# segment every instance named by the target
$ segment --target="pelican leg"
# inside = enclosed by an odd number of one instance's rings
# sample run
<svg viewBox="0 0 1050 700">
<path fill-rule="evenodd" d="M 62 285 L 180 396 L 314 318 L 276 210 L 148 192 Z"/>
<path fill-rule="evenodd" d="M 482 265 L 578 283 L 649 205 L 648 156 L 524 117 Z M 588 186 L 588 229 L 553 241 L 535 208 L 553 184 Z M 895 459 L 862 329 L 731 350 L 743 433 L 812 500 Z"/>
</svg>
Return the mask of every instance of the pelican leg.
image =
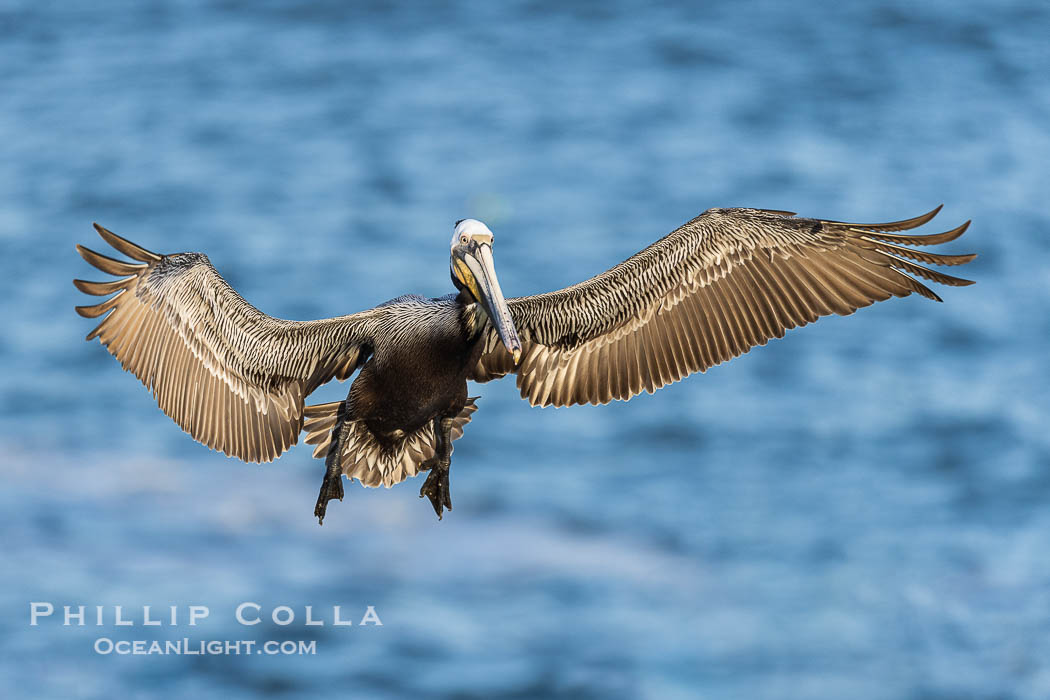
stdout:
<svg viewBox="0 0 1050 700">
<path fill-rule="evenodd" d="M 421 469 L 430 471 L 426 480 L 420 490 L 420 498 L 426 496 L 430 501 L 440 521 L 442 517 L 443 509 L 452 510 L 449 475 L 452 437 L 451 436 L 454 420 L 453 416 L 436 418 L 434 426 L 437 443 L 435 447 L 435 456 L 419 465 Z"/>
<path fill-rule="evenodd" d="M 328 502 L 334 499 L 342 500 L 344 495 L 341 470 L 337 471 L 333 474 L 330 469 L 326 471 L 315 507 L 314 515 L 318 518 L 320 525 L 323 525 L 323 520 L 325 516 Z"/>
<path fill-rule="evenodd" d="M 328 502 L 334 499 L 342 500 L 344 495 L 342 480 L 343 475 L 341 463 L 339 457 L 341 450 L 341 436 L 344 419 L 342 415 L 333 430 L 334 434 L 326 459 L 326 469 L 315 508 L 314 514 L 319 520 L 319 524 L 323 526 L 323 520 L 325 516 Z"/>
</svg>

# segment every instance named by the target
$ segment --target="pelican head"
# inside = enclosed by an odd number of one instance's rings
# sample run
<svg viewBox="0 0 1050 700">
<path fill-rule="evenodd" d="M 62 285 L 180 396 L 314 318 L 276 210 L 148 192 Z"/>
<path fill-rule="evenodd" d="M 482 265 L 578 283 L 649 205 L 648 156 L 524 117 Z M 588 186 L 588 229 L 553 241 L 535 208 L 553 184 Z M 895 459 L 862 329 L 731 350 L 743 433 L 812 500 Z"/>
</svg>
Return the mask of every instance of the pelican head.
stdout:
<svg viewBox="0 0 1050 700">
<path fill-rule="evenodd" d="M 485 224 L 475 219 L 463 219 L 456 223 L 451 242 L 451 272 L 453 281 L 459 289 L 466 290 L 488 315 L 504 345 L 517 365 L 521 354 L 521 344 L 508 306 L 505 300 L 495 273 L 492 254 L 493 234 Z"/>
</svg>

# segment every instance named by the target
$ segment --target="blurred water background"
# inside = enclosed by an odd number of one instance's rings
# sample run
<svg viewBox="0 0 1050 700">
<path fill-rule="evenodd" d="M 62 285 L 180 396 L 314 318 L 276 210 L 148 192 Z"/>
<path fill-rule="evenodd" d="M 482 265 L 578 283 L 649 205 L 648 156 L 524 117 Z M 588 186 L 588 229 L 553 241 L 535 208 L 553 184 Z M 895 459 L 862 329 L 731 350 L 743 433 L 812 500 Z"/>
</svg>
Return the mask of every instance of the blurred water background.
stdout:
<svg viewBox="0 0 1050 700">
<path fill-rule="evenodd" d="M 1050 116 L 1050 5 L 1044 2 L 712 2 L 678 6 L 648 2 L 176 2 L 46 3 L 10 0 L 0 5 L 0 295 L 5 300 L 0 438 L 2 557 L 0 681 L 5 697 L 175 696 L 236 698 L 346 693 L 361 697 L 1050 698 L 1050 442 L 1047 387 Z M 265 312 L 296 320 L 343 314 L 410 292 L 436 296 L 450 292 L 446 244 L 455 219 L 481 217 L 496 231 L 499 278 L 509 297 L 554 289 L 602 271 L 710 206 L 759 206 L 832 219 L 884 221 L 916 215 L 944 202 L 935 231 L 974 219 L 970 232 L 949 251 L 981 254 L 964 272 L 977 286 L 941 291 L 945 305 L 909 297 L 820 323 L 654 395 L 603 408 L 529 409 L 510 381 L 477 387 L 480 409 L 453 457 L 453 512 L 439 524 L 414 481 L 387 491 L 351 487 L 320 529 L 311 515 L 323 468 L 302 445 L 272 465 L 242 465 L 191 442 L 87 334 L 71 279 L 94 273 L 72 252 L 75 241 L 97 246 L 92 220 L 160 252 L 204 250 L 228 281 Z M 199 627 L 29 626 L 29 601 L 126 607 L 208 604 L 212 616 Z M 91 646 L 98 639 L 316 639 L 316 656 L 100 656 Z M 294 625 L 238 626 L 231 611 L 242 600 L 296 608 Z M 373 604 L 383 627 L 305 627 L 305 604 L 329 618 L 336 604 L 356 620 Z M 318 391 L 315 402 L 343 397 L 348 384 Z"/>
</svg>

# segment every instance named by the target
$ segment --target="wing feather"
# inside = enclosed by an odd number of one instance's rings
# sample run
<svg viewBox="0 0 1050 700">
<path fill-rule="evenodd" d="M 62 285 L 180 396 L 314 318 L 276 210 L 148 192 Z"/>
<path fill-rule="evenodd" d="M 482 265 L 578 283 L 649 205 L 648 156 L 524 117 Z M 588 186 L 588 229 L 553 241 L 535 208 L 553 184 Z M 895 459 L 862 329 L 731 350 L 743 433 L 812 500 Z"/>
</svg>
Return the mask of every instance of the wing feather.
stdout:
<svg viewBox="0 0 1050 700">
<path fill-rule="evenodd" d="M 928 223 L 941 209 L 917 217 L 883 224 L 858 224 L 796 217 L 786 212 L 749 209 L 716 209 L 708 211 L 607 272 L 563 290 L 508 301 L 523 347 L 523 360 L 517 368 L 490 326 L 481 357 L 470 378 L 483 382 L 514 372 L 521 395 L 535 405 L 564 405 L 608 402 L 655 389 L 728 360 L 830 313 L 846 315 L 875 302 L 916 293 L 940 301 L 938 295 L 915 278 L 956 287 L 973 283 L 920 265 L 959 265 L 971 262 L 975 255 L 943 255 L 904 247 L 942 244 L 960 237 L 970 222 L 939 235 L 907 235 L 899 233 Z"/>
<path fill-rule="evenodd" d="M 296 443 L 303 421 L 304 399 L 313 389 L 337 375 L 345 379 L 369 353 L 376 311 L 313 322 L 286 321 L 267 316 L 250 305 L 224 281 L 204 255 L 193 253 L 158 255 L 97 225 L 97 233 L 116 250 L 139 262 L 129 264 L 78 245 L 76 249 L 90 265 L 120 278 L 103 282 L 73 281 L 78 290 L 95 296 L 114 295 L 97 305 L 75 307 L 80 316 L 103 319 L 86 337 L 98 340 L 153 393 L 160 408 L 195 439 L 226 454 L 251 462 L 271 461 Z"/>
</svg>

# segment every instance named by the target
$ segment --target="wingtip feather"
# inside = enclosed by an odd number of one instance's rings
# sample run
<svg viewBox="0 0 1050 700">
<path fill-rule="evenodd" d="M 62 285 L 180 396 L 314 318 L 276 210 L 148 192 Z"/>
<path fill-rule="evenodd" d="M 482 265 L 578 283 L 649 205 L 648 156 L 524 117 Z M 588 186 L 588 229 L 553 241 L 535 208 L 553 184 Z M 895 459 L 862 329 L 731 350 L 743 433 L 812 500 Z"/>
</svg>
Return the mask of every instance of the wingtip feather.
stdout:
<svg viewBox="0 0 1050 700">
<path fill-rule="evenodd" d="M 146 267 L 145 263 L 132 264 L 111 258 L 95 251 L 80 244 L 76 244 L 76 250 L 85 261 L 102 271 L 112 275 L 121 276 L 134 275 Z"/>
<path fill-rule="evenodd" d="M 908 219 L 897 221 L 881 223 L 868 223 L 864 224 L 836 221 L 826 221 L 825 223 L 857 229 L 861 229 L 866 232 L 877 231 L 886 231 L 886 232 L 907 230 L 917 228 L 931 221 L 943 208 L 943 204 L 940 204 L 932 210 L 922 215 Z"/>
<path fill-rule="evenodd" d="M 138 245 L 116 234 L 97 223 L 92 223 L 99 236 L 115 249 L 133 259 L 146 263 L 156 262 L 160 260 L 161 256 Z"/>
</svg>

